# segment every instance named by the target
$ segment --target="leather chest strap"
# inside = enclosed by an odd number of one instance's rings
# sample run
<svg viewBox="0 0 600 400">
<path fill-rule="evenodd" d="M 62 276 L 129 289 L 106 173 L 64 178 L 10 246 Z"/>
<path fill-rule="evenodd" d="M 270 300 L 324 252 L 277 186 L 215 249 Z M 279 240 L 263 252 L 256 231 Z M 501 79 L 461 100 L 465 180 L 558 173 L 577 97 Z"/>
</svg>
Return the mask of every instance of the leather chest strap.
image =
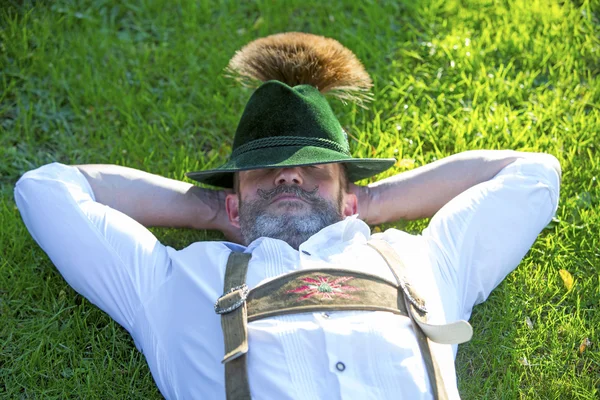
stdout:
<svg viewBox="0 0 600 400">
<path fill-rule="evenodd" d="M 248 321 L 280 315 L 314 312 L 337 311 L 383 311 L 408 316 L 403 297 L 396 285 L 386 280 L 374 275 L 346 269 L 312 269 L 295 271 L 276 278 L 254 288 L 250 292 L 247 299 L 247 307 Z"/>
<path fill-rule="evenodd" d="M 248 350 L 247 311 L 246 299 L 248 291 L 245 281 L 249 262 L 251 254 L 232 252 L 227 263 L 224 284 L 224 295 L 218 299 L 215 305 L 215 311 L 221 315 L 221 323 L 224 337 L 225 351 L 225 356 L 222 362 L 225 364 L 225 376 L 226 398 L 230 400 L 250 400 L 250 392 L 246 364 L 246 354 Z"/>
<path fill-rule="evenodd" d="M 434 354 L 431 350 L 430 341 L 421 328 L 415 317 L 419 318 L 425 316 L 424 298 L 411 287 L 408 281 L 407 276 L 406 266 L 393 248 L 386 242 L 382 240 L 370 240 L 367 244 L 375 249 L 385 260 L 398 282 L 399 287 L 399 291 L 403 291 L 406 306 L 420 348 L 425 364 L 434 397 L 437 400 L 448 400 L 448 395 L 442 377 L 440 369 Z"/>
</svg>

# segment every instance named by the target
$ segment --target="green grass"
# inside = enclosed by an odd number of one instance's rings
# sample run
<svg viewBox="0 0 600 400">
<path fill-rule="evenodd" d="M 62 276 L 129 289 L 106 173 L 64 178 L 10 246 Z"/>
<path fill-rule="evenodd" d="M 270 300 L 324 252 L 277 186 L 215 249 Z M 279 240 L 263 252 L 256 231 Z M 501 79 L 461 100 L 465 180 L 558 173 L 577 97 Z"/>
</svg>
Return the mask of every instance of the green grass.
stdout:
<svg viewBox="0 0 600 400">
<path fill-rule="evenodd" d="M 460 391 L 464 399 L 591 399 L 600 397 L 600 187 L 600 39 L 600 2 L 596 1 L 488 1 L 484 0 L 370 1 L 257 1 L 253 2 L 167 1 L 19 1 L 3 1 L 0 13 L 0 398 L 160 398 L 146 365 L 125 331 L 69 288 L 24 228 L 12 197 L 12 186 L 23 172 L 54 160 L 66 163 L 117 163 L 181 179 L 184 172 L 218 165 L 229 153 L 236 122 L 250 93 L 224 78 L 221 72 L 234 51 L 254 38 L 277 32 L 297 30 L 334 37 L 358 54 L 375 81 L 375 102 L 366 110 L 332 101 L 336 113 L 352 138 L 351 145 L 356 156 L 396 157 L 401 161 L 390 175 L 466 149 L 508 149 L 554 153 L 563 166 L 563 182 L 557 220 L 545 230 L 516 271 L 473 313 L 474 340 L 459 348 L 457 364 Z M 214 233 L 155 229 L 160 240 L 180 248 L 196 240 L 220 238 Z M 575 286 L 568 292 L 558 274 L 563 268 L 574 276 Z M 397 225 L 411 232 L 420 232 L 427 220 Z M 579 347 L 586 337 L 592 343 L 580 354 Z"/>
</svg>

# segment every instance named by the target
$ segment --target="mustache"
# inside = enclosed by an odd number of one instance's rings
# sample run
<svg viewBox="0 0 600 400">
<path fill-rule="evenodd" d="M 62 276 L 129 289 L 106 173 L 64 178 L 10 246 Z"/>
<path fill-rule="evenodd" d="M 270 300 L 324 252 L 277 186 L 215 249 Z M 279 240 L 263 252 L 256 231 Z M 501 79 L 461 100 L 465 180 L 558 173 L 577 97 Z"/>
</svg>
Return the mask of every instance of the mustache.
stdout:
<svg viewBox="0 0 600 400">
<path fill-rule="evenodd" d="M 268 190 L 257 189 L 257 193 L 261 199 L 267 201 L 271 201 L 276 197 L 283 194 L 291 194 L 303 199 L 308 202 L 317 202 L 320 198 L 317 193 L 319 187 L 317 185 L 313 190 L 307 191 L 295 185 L 290 186 L 286 185 L 281 185 L 267 191 Z"/>
</svg>

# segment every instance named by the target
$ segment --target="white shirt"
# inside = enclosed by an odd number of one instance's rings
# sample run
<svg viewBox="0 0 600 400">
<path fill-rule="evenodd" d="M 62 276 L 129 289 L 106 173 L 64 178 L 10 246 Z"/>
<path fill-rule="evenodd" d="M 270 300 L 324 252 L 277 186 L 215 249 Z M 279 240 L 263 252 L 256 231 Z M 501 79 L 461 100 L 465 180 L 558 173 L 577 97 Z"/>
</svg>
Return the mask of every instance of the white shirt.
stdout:
<svg viewBox="0 0 600 400">
<path fill-rule="evenodd" d="M 246 247 L 226 242 L 198 242 L 179 250 L 161 244 L 150 231 L 122 213 L 96 202 L 87 180 L 76 168 L 54 163 L 26 173 L 16 185 L 15 198 L 24 221 L 35 240 L 46 252 L 70 285 L 129 331 L 138 347 L 144 354 L 161 393 L 168 399 L 224 399 L 223 340 L 219 316 L 214 313 L 213 304 L 222 293 L 225 266 L 231 250 L 253 253 L 246 280 L 250 288 L 279 275 L 300 269 L 323 268 L 343 268 L 371 273 L 393 281 L 389 268 L 375 250 L 364 244 L 371 238 L 370 228 L 355 216 L 325 228 L 300 246 L 299 252 L 280 240 L 261 238 Z M 254 399 L 432 399 L 426 371 L 409 318 L 384 312 L 351 311 L 342 312 L 296 314 L 263 319 L 249 323 L 248 370 L 250 388 Z M 491 180 L 475 186 L 455 198 L 438 212 L 422 235 L 413 235 L 394 229 L 373 236 L 388 241 L 428 287 L 428 304 L 435 323 L 469 318 L 473 305 L 484 301 L 492 290 L 519 262 L 557 209 L 559 178 L 543 156 L 537 158 L 518 160 L 505 168 Z M 450 398 L 458 398 L 454 362 L 456 346 L 437 345 L 435 349 Z"/>
</svg>

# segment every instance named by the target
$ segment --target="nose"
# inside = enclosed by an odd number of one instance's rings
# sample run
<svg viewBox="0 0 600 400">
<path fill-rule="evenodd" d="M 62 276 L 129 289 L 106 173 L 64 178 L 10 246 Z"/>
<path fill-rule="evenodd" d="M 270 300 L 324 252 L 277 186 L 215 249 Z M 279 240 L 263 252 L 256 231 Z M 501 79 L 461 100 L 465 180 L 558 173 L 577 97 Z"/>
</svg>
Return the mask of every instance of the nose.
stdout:
<svg viewBox="0 0 600 400">
<path fill-rule="evenodd" d="M 294 167 L 290 168 L 282 168 L 277 171 L 275 178 L 274 184 L 277 186 L 286 184 L 289 185 L 302 185 L 303 181 L 302 176 L 298 167 Z"/>
</svg>

